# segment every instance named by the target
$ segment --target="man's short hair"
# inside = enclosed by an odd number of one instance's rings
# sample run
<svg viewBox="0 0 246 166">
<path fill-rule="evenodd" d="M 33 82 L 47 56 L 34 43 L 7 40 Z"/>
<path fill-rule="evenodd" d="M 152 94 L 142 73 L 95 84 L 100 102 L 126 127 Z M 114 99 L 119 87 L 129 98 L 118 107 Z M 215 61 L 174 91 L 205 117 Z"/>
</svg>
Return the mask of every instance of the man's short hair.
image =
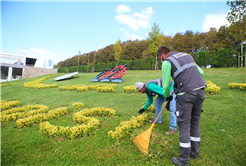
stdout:
<svg viewBox="0 0 246 166">
<path fill-rule="evenodd" d="M 166 54 L 172 51 L 167 47 L 165 46 L 160 46 L 157 52 L 158 57 L 160 54 L 161 56 L 161 52 L 162 54 Z"/>
</svg>

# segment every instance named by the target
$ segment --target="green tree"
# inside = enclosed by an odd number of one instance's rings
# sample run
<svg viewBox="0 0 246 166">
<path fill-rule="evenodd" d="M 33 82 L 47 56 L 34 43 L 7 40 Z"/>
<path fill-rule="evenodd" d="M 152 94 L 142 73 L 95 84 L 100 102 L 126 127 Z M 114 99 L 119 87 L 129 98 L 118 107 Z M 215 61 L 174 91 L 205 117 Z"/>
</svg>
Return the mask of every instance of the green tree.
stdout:
<svg viewBox="0 0 246 166">
<path fill-rule="evenodd" d="M 240 32 L 238 33 L 234 33 L 235 39 L 240 41 L 241 45 L 241 55 L 243 55 L 243 42 L 246 38 L 246 27 L 245 23 L 246 17 L 246 2 L 245 0 L 241 1 L 238 0 L 234 1 L 227 1 L 227 4 L 230 8 L 230 12 L 228 12 L 227 19 L 230 22 L 231 26 L 230 26 L 233 31 L 236 32 Z M 243 60 L 243 56 L 241 56 L 241 66 L 242 68 Z"/>
<path fill-rule="evenodd" d="M 114 51 L 115 53 L 114 57 L 115 55 L 116 65 L 117 67 L 118 65 L 118 61 L 120 60 L 120 56 L 122 49 L 120 45 L 121 45 L 121 40 L 118 39 L 114 46 Z"/>
<path fill-rule="evenodd" d="M 147 42 L 150 46 L 149 48 L 150 50 L 150 54 L 155 55 L 156 55 L 156 60 L 156 65 L 155 69 L 157 69 L 157 52 L 158 48 L 162 45 L 164 40 L 164 36 L 163 32 L 160 32 L 160 28 L 159 28 L 158 24 L 155 24 L 155 22 L 152 28 L 151 32 L 148 33 L 148 37 Z"/>
</svg>

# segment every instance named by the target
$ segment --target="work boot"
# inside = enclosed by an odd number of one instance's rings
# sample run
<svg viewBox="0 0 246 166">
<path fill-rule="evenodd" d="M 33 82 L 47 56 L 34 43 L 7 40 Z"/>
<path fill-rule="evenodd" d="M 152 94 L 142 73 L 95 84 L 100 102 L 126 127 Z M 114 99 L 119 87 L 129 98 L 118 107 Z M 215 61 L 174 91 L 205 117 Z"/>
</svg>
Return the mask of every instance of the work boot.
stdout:
<svg viewBox="0 0 246 166">
<path fill-rule="evenodd" d="M 184 162 L 180 161 L 180 158 L 173 157 L 171 158 L 172 162 L 176 165 L 183 166 L 189 166 L 189 162 L 187 163 L 182 163 Z"/>
<path fill-rule="evenodd" d="M 170 127 L 169 129 L 170 130 L 166 132 L 166 135 L 171 135 L 175 132 L 177 131 L 175 130 L 174 129 Z"/>
<path fill-rule="evenodd" d="M 191 155 L 192 158 L 198 161 L 199 159 L 199 157 L 195 157 Z"/>
<path fill-rule="evenodd" d="M 151 124 L 155 121 L 150 120 L 149 119 L 149 123 Z M 156 124 L 162 124 L 162 122 L 160 123 L 161 122 L 156 122 Z"/>
</svg>

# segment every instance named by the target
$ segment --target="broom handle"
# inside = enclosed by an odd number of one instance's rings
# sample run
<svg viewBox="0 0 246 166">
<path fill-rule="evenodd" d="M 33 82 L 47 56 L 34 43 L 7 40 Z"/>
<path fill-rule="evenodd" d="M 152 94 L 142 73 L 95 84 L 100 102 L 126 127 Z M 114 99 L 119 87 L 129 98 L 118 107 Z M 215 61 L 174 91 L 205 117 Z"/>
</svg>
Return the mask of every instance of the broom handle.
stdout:
<svg viewBox="0 0 246 166">
<path fill-rule="evenodd" d="M 157 120 L 165 108 L 169 101 L 169 99 L 165 104 L 161 111 L 153 123 L 154 125 L 157 121 Z M 171 95 L 171 97 L 174 93 L 174 90 Z"/>
</svg>

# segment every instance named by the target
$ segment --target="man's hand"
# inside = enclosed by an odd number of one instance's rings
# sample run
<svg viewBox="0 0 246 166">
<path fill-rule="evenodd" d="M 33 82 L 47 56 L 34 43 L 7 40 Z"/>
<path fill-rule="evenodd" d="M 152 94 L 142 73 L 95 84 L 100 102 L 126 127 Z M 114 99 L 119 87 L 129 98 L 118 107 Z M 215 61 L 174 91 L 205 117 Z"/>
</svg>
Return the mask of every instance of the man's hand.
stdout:
<svg viewBox="0 0 246 166">
<path fill-rule="evenodd" d="M 143 108 L 139 110 L 138 113 L 141 114 L 144 112 L 144 108 Z"/>
<path fill-rule="evenodd" d="M 165 99 L 170 102 L 173 98 L 173 96 L 171 95 L 167 98 Z"/>
</svg>

